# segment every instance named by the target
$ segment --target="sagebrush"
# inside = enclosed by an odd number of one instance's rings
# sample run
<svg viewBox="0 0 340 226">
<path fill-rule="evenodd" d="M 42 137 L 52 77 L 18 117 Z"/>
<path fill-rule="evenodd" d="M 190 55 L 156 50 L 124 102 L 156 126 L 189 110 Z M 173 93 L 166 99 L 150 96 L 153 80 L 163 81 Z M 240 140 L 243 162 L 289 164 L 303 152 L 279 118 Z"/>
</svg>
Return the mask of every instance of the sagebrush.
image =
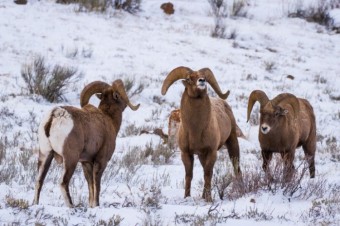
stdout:
<svg viewBox="0 0 340 226">
<path fill-rule="evenodd" d="M 22 67 L 21 71 L 21 75 L 24 80 L 26 84 L 26 88 L 29 94 L 35 94 L 40 95 L 50 102 L 59 102 L 65 100 L 64 94 L 67 92 L 67 87 L 76 82 L 80 79 L 81 75 L 76 68 L 72 67 L 62 66 L 57 64 L 52 67 L 46 63 L 45 59 L 41 56 L 38 56 L 33 59 L 31 63 L 25 64 Z"/>
</svg>

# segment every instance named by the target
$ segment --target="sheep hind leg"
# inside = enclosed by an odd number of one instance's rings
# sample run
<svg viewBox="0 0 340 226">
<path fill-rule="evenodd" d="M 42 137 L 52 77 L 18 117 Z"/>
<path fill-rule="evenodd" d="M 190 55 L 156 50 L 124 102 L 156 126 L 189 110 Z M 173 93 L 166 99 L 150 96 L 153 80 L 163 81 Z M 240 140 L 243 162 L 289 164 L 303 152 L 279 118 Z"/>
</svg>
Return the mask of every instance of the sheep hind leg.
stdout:
<svg viewBox="0 0 340 226">
<path fill-rule="evenodd" d="M 185 168 L 185 193 L 184 198 L 185 198 L 191 195 L 190 193 L 191 187 L 191 183 L 193 175 L 194 155 L 182 152 L 181 153 L 181 158 Z"/>
<path fill-rule="evenodd" d="M 88 184 L 89 194 L 89 205 L 91 208 L 94 201 L 94 188 L 93 171 L 93 164 L 89 162 L 82 162 L 82 166 L 84 174 Z"/>
<path fill-rule="evenodd" d="M 96 163 L 95 163 L 93 167 L 93 171 L 94 189 L 94 199 L 91 207 L 94 207 L 99 206 L 99 200 L 101 185 L 101 178 L 104 171 L 106 167 L 106 164 Z"/>
<path fill-rule="evenodd" d="M 69 189 L 69 183 L 74 172 L 76 168 L 77 162 L 78 161 L 70 161 L 64 158 L 64 172 L 62 178 L 62 180 L 60 186 L 62 193 L 64 199 L 67 206 L 71 208 L 74 207 L 73 204 L 70 194 Z"/>
<path fill-rule="evenodd" d="M 39 204 L 40 194 L 43 184 L 44 180 L 46 176 L 50 166 L 53 159 L 53 151 L 51 151 L 47 156 L 45 159 L 41 160 L 39 158 L 38 163 L 38 175 L 35 186 L 35 191 L 34 204 Z"/>
<path fill-rule="evenodd" d="M 203 168 L 204 172 L 204 186 L 202 196 L 203 200 L 204 199 L 208 202 L 212 202 L 211 189 L 211 183 L 213 172 L 213 168 L 216 161 L 217 155 L 217 151 L 207 151 L 208 154 L 204 155 L 199 155 L 199 159 Z"/>
<path fill-rule="evenodd" d="M 235 130 L 234 133 L 233 131 L 225 144 L 226 144 L 228 151 L 229 157 L 232 163 L 234 171 L 235 176 L 238 178 L 242 178 L 242 173 L 240 167 L 240 156 L 239 145 L 236 132 Z"/>
<path fill-rule="evenodd" d="M 284 153 L 281 153 L 282 158 L 284 163 L 284 167 L 283 178 L 285 182 L 289 182 L 291 181 L 293 177 L 295 172 L 295 168 L 293 163 L 294 159 L 295 155 L 294 157 L 295 152 L 293 151 L 288 151 Z"/>
<path fill-rule="evenodd" d="M 313 142 L 307 142 L 307 143 L 303 145 L 303 149 L 305 154 L 305 158 L 307 159 L 309 166 L 310 178 L 315 178 L 315 155 L 316 145 L 315 141 Z"/>
</svg>

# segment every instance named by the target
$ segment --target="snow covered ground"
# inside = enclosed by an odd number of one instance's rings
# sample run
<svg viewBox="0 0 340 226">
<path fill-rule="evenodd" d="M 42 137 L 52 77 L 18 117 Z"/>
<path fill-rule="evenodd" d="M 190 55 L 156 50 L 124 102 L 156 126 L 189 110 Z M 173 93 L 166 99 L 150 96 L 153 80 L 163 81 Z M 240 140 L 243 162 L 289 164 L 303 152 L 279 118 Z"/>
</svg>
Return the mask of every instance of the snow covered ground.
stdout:
<svg viewBox="0 0 340 226">
<path fill-rule="evenodd" d="M 29 0 L 27 5 L 17 5 L 9 0 L 0 0 L 0 210 L 0 225 L 132 225 L 303 225 L 340 225 L 340 51 L 340 35 L 328 30 L 323 26 L 296 18 L 288 18 L 288 14 L 305 1 L 293 0 L 272 1 L 268 0 L 247 0 L 246 17 L 223 17 L 226 38 L 214 38 L 210 35 L 216 25 L 208 0 L 174 0 L 175 14 L 170 16 L 163 13 L 160 7 L 162 1 L 155 0 L 141 1 L 142 11 L 135 15 L 119 11 L 102 14 L 96 13 L 80 13 L 75 11 L 76 6 L 56 4 L 51 0 L 40 1 Z M 253 89 L 262 89 L 272 98 L 283 92 L 289 92 L 309 100 L 313 106 L 316 114 L 318 138 L 316 160 L 316 178 L 310 181 L 308 171 L 303 177 L 296 192 L 289 196 L 282 187 L 270 190 L 262 187 L 236 198 L 234 185 L 227 187 L 223 201 L 219 197 L 217 188 L 213 189 L 214 203 L 207 203 L 200 198 L 203 184 L 202 168 L 196 158 L 192 186 L 192 197 L 184 199 L 184 168 L 180 159 L 180 153 L 177 149 L 168 161 L 163 157 L 158 158 L 156 151 L 169 151 L 158 136 L 138 133 L 143 128 L 161 128 L 167 132 L 167 118 L 171 110 L 178 107 L 183 87 L 179 82 L 171 87 L 165 97 L 160 92 L 163 79 L 174 67 L 185 66 L 197 70 L 207 66 L 213 71 L 223 91 L 232 90 L 227 102 L 232 106 L 238 125 L 247 136 L 247 140 L 240 138 L 241 164 L 245 176 L 251 180 L 263 178 L 261 167 L 262 161 L 257 136 L 257 126 L 246 122 L 247 98 Z M 37 163 L 37 127 L 45 111 L 57 105 L 70 105 L 79 107 L 79 95 L 84 85 L 95 80 L 110 82 L 118 78 L 133 81 L 133 90 L 141 83 L 144 88 L 140 94 L 131 96 L 131 102 L 142 104 L 138 111 L 125 110 L 115 153 L 104 173 L 99 207 L 89 209 L 87 185 L 80 167 L 76 171 L 71 182 L 71 195 L 76 206 L 73 210 L 66 207 L 58 185 L 62 168 L 53 163 L 43 188 L 39 205 L 32 205 Z M 35 56 L 43 56 L 48 64 L 76 67 L 83 77 L 66 88 L 64 103 L 50 103 L 39 96 L 28 94 L 21 72 L 24 65 L 31 64 Z M 215 178 L 231 175 L 230 162 L 225 149 L 220 151 L 215 168 Z M 303 164 L 303 150 L 297 149 L 295 162 L 297 166 Z M 339 10 L 332 10 L 332 17 L 339 18 Z M 151 149 L 154 153 L 146 158 L 143 153 Z M 97 100 L 93 97 L 90 103 L 97 104 Z M 218 169 L 226 169 L 218 174 Z"/>
</svg>

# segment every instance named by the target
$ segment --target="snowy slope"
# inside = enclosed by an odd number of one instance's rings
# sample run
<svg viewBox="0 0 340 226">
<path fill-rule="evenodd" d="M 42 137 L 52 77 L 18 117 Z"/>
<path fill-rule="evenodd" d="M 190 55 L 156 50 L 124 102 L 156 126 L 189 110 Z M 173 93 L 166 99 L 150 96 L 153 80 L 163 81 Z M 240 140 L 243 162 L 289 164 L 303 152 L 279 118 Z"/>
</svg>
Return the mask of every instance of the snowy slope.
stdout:
<svg viewBox="0 0 340 226">
<path fill-rule="evenodd" d="M 55 4 L 52 0 L 40 1 L 30 0 L 27 5 L 17 5 L 8 0 L 0 0 L 0 125 L 1 142 L 0 149 L 5 155 L 0 162 L 0 224 L 37 225 L 109 225 L 110 221 L 121 221 L 121 225 L 204 225 L 228 224 L 239 225 L 315 225 L 319 224 L 340 225 L 340 158 L 340 132 L 340 87 L 340 36 L 320 25 L 286 17 L 299 1 L 248 0 L 247 17 L 224 18 L 227 34 L 234 32 L 237 38 L 231 39 L 212 38 L 210 34 L 215 24 L 208 0 L 174 0 L 175 14 L 170 16 L 164 14 L 160 8 L 161 1 L 151 0 L 141 2 L 142 11 L 135 15 L 119 11 L 104 14 L 75 12 L 76 6 Z M 192 186 L 192 197 L 184 200 L 184 170 L 178 149 L 168 163 L 157 163 L 150 158 L 142 159 L 132 159 L 130 166 L 123 165 L 127 155 L 136 156 L 148 146 L 156 149 L 161 142 L 160 138 L 154 135 L 128 133 L 128 128 L 159 127 L 166 131 L 169 112 L 178 106 L 183 88 L 180 82 L 172 86 L 164 98 L 160 92 L 162 82 L 169 71 L 178 66 L 186 66 L 196 70 L 207 66 L 213 71 L 223 90 L 232 90 L 227 102 L 232 106 L 238 124 L 249 140 L 240 139 L 241 165 L 245 173 L 263 175 L 261 168 L 262 161 L 257 136 L 257 126 L 246 122 L 246 112 L 248 96 L 254 88 L 264 90 L 271 99 L 281 92 L 289 92 L 309 100 L 314 108 L 317 120 L 318 146 L 316 160 L 317 179 L 311 181 L 307 172 L 301 183 L 302 188 L 291 197 L 286 195 L 279 188 L 276 192 L 262 190 L 233 199 L 220 200 L 215 188 L 213 192 L 214 204 L 207 203 L 200 198 L 203 178 L 202 168 L 196 158 Z M 96 80 L 110 82 L 117 78 L 133 79 L 136 87 L 140 83 L 144 85 L 144 90 L 131 98 L 131 102 L 142 104 L 137 113 L 126 108 L 114 156 L 103 176 L 100 206 L 92 209 L 88 208 L 87 200 L 88 196 L 87 186 L 81 168 L 77 168 L 72 180 L 71 193 L 76 208 L 70 209 L 66 207 L 58 185 L 62 169 L 53 163 L 41 194 L 40 205 L 31 205 L 33 200 L 38 148 L 36 128 L 45 111 L 57 105 L 70 105 L 79 107 L 79 94 L 86 83 Z M 64 102 L 56 104 L 48 102 L 39 96 L 28 95 L 21 74 L 22 66 L 30 63 L 34 57 L 41 55 L 52 65 L 58 64 L 77 68 L 83 75 L 80 80 L 68 87 Z M 216 167 L 224 168 L 231 174 L 230 162 L 226 150 L 221 150 Z M 325 186 L 310 197 L 302 196 L 303 192 L 314 186 Z M 303 151 L 298 149 L 295 164 L 300 165 L 303 159 Z M 19 200 L 30 205 L 16 208 L 11 200 Z M 333 10 L 334 18 L 339 18 L 339 10 Z M 92 97 L 91 102 L 97 104 L 97 100 Z M 286 78 L 291 74 L 295 79 Z M 162 100 L 160 105 L 155 99 Z M 7 174 L 13 178 L 6 179 Z"/>
</svg>

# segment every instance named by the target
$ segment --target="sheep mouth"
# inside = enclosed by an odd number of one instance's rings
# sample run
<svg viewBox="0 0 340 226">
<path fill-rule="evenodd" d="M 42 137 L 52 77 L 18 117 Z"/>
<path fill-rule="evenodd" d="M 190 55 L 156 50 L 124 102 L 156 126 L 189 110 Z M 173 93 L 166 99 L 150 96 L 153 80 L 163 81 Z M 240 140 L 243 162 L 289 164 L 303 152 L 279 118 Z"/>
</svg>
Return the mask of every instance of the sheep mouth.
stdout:
<svg viewBox="0 0 340 226">
<path fill-rule="evenodd" d="M 197 86 L 198 89 L 202 90 L 206 89 L 206 84 L 204 83 L 199 83 Z"/>
</svg>

